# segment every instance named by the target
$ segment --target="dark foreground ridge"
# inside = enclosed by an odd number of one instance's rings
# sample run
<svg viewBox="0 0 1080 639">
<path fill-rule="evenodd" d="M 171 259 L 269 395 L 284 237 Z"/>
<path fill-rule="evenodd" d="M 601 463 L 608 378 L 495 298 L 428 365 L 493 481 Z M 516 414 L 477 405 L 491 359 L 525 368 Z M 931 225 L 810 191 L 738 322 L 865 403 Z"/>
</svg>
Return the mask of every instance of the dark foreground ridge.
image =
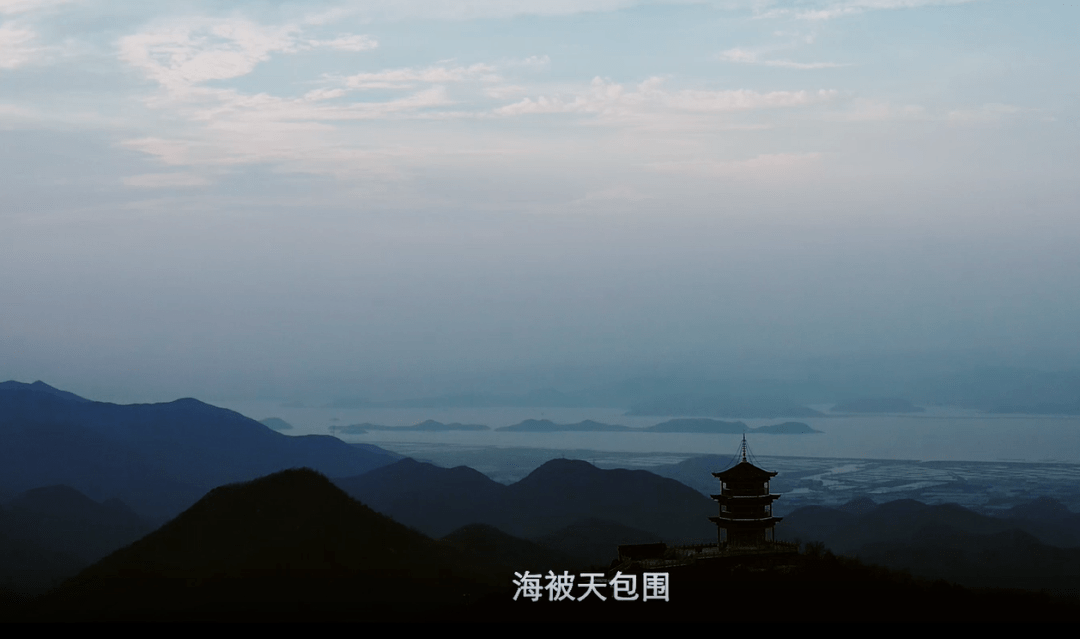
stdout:
<svg viewBox="0 0 1080 639">
<path fill-rule="evenodd" d="M 545 575 L 557 559 L 491 528 L 470 528 L 451 535 L 454 543 L 437 542 L 361 505 L 314 471 L 301 469 L 281 472 L 250 482 L 219 487 L 159 530 L 104 559 L 37 601 L 3 616 L 7 619 L 40 621 L 49 620 L 492 621 L 601 621 L 638 620 L 668 622 L 714 620 L 721 611 L 737 611 L 741 618 L 796 621 L 880 620 L 1075 620 L 1080 612 L 1075 596 L 1068 599 L 1021 591 L 975 591 L 939 582 L 920 581 L 908 575 L 835 556 L 815 544 L 800 554 L 731 557 L 642 570 L 669 572 L 670 598 L 666 601 L 615 601 L 610 589 L 599 591 L 607 597 L 549 601 L 546 590 L 539 599 L 515 598 L 515 571 Z M 637 574 L 639 586 L 645 579 L 633 566 L 623 566 L 624 574 Z M 486 544 L 503 548 L 483 557 Z M 508 560 L 520 565 L 495 567 Z"/>
<path fill-rule="evenodd" d="M 499 601 L 492 600 L 468 608 L 459 619 L 519 622 L 646 621 L 664 623 L 694 622 L 715 623 L 717 619 L 752 620 L 764 623 L 785 622 L 855 622 L 955 621 L 1074 622 L 1078 617 L 1080 606 L 1076 600 L 1019 590 L 971 590 L 942 581 L 917 580 L 910 575 L 813 550 L 809 553 L 780 556 L 743 557 L 669 568 L 669 601 L 615 601 L 610 592 L 605 590 L 606 602 L 591 596 L 585 601 L 548 601 L 547 591 L 538 602 L 520 598 L 512 602 L 513 589 Z M 641 591 L 642 573 L 636 573 L 639 595 Z"/>
<path fill-rule="evenodd" d="M 396 620 L 434 615 L 495 589 L 496 577 L 483 571 L 456 550 L 405 527 L 353 500 L 322 475 L 307 469 L 283 471 L 251 482 L 218 487 L 181 515 L 150 535 L 102 560 L 35 603 L 29 615 L 35 620 L 188 619 L 233 620 L 297 620 L 301 619 Z"/>
</svg>

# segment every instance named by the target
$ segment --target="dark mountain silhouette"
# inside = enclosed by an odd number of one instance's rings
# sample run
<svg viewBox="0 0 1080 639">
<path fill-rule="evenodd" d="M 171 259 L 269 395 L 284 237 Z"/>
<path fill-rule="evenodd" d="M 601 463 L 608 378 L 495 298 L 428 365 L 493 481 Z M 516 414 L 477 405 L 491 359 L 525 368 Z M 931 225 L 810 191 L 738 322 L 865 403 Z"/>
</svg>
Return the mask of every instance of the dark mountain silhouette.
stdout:
<svg viewBox="0 0 1080 639">
<path fill-rule="evenodd" d="M 549 570 L 556 571 L 568 570 L 575 571 L 586 567 L 589 562 L 580 557 L 560 551 L 554 547 L 514 537 L 486 524 L 471 524 L 460 528 L 443 537 L 442 541 L 482 561 L 488 562 L 492 567 L 497 567 L 506 575 L 525 570 L 536 572 Z"/>
<path fill-rule="evenodd" d="M 359 476 L 334 480 L 335 484 L 352 496 L 393 519 L 433 537 L 441 537 L 468 524 L 492 522 L 491 512 L 502 504 L 507 487 L 470 468 L 463 466 L 447 469 L 405 458 L 393 464 L 379 468 Z"/>
<path fill-rule="evenodd" d="M 715 536 L 715 528 L 707 519 L 716 507 L 713 501 L 679 482 L 644 471 L 601 470 L 584 461 L 557 459 L 545 463 L 519 482 L 504 486 L 467 467 L 445 469 L 407 459 L 357 477 L 335 480 L 349 494 L 392 518 L 433 536 L 440 536 L 469 523 L 489 524 L 513 536 L 534 540 L 586 519 L 602 519 L 671 540 Z"/>
<path fill-rule="evenodd" d="M 542 465 L 520 481 L 508 487 L 507 502 L 499 515 L 497 526 L 512 534 L 532 538 L 550 533 L 583 519 L 603 519 L 656 534 L 669 540 L 715 536 L 716 528 L 706 519 L 716 507 L 715 502 L 679 482 L 640 470 L 602 470 L 586 462 L 578 460 L 554 459 Z"/>
<path fill-rule="evenodd" d="M 622 544 L 643 544 L 656 543 L 664 541 L 659 535 L 625 526 L 616 522 L 587 518 L 555 531 L 538 537 L 536 541 L 546 547 L 557 550 L 578 558 L 594 567 L 607 567 L 616 556 L 616 549 Z"/>
<path fill-rule="evenodd" d="M 145 515 L 159 520 L 172 516 L 214 486 L 253 478 L 290 467 L 308 466 L 337 477 L 355 475 L 391 462 L 391 457 L 353 446 L 329 436 L 288 437 L 238 413 L 187 398 L 163 404 L 118 405 L 84 400 L 42 384 L 5 383 L 0 393 L 0 484 L 13 493 L 50 484 L 68 484 L 97 501 L 117 496 Z"/>
<path fill-rule="evenodd" d="M 154 528 L 120 501 L 115 499 L 99 504 L 72 488 L 65 486 L 50 486 L 29 491 L 19 496 L 0 510 L 0 569 L 0 583 L 7 583 L 22 592 L 29 593 L 42 591 L 77 573 L 81 569 L 150 532 Z"/>
<path fill-rule="evenodd" d="M 57 389 L 39 380 L 29 384 L 19 382 L 13 381 L 0 382 L 0 392 L 13 390 L 33 392 L 48 395 L 73 402 L 84 403 L 89 403 L 91 400 L 83 398 L 73 393 Z"/>
<path fill-rule="evenodd" d="M 990 619 L 1075 619 L 1078 609 L 1074 596 L 1068 602 L 1018 591 L 976 592 L 941 582 L 921 582 L 907 575 L 836 556 L 812 544 L 806 554 L 731 558 L 668 568 L 673 597 L 667 602 L 515 602 L 507 568 L 538 573 L 560 569 L 560 561 L 532 545 L 485 526 L 470 526 L 448 535 L 448 543 L 434 542 L 351 499 L 319 474 L 305 469 L 281 472 L 258 480 L 216 489 L 169 524 L 99 562 L 13 618 L 44 620 L 492 620 L 629 620 L 714 619 L 717 600 L 744 616 L 781 620 Z M 985 562 L 981 569 L 993 574 L 992 560 L 1005 548 L 1016 571 L 999 573 L 1025 585 L 1066 590 L 1075 578 L 1069 550 L 1057 553 L 1016 529 L 981 537 L 948 526 L 918 528 L 906 544 L 867 547 L 915 571 L 928 564 L 964 577 L 971 558 Z M 582 462 L 559 460 L 541 467 L 519 497 L 545 486 L 575 485 L 593 488 L 618 478 L 620 485 L 634 487 L 637 482 L 621 472 L 598 470 Z M 904 520 L 934 512 L 961 526 L 979 525 L 979 515 L 903 501 L 873 509 L 865 516 L 833 510 L 858 525 L 870 515 Z M 550 534 L 550 538 L 589 538 L 591 529 L 617 528 L 604 521 L 580 521 Z M 1047 569 L 1054 561 L 1065 566 L 1057 581 L 1022 581 L 1034 573 L 1024 565 Z M 865 499 L 850 510 L 865 511 Z"/>
<path fill-rule="evenodd" d="M 0 414 L 0 483 L 15 491 L 23 491 L 37 487 L 58 484 L 69 485 L 99 502 L 117 496 L 145 516 L 160 522 L 197 500 L 206 490 L 166 475 L 134 447 L 119 443 L 79 425 L 34 422 L 30 421 L 8 422 Z M 4 400 L 0 392 L 0 405 Z"/>
<path fill-rule="evenodd" d="M 1038 522 L 1056 522 L 1080 519 L 1080 514 L 1074 513 L 1058 500 L 1047 497 L 1042 497 L 1024 503 L 1018 504 L 1009 509 L 1005 516 L 1009 518 L 1026 519 Z"/>
<path fill-rule="evenodd" d="M 217 488 L 164 527 L 95 564 L 38 602 L 32 613 L 52 619 L 204 619 L 238 620 L 341 619 L 369 620 L 414 619 L 417 610 L 429 613 L 489 590 L 498 578 L 484 572 L 458 551 L 407 528 L 353 500 L 323 476 L 307 468 L 280 472 L 254 481 Z"/>
<path fill-rule="evenodd" d="M 1070 529 L 1074 524 L 1073 517 L 1054 508 L 1057 515 L 1055 522 L 1017 518 L 1006 519 L 981 515 L 955 504 L 928 505 L 912 500 L 898 500 L 868 509 L 864 499 L 857 505 L 849 504 L 842 510 L 817 506 L 798 509 L 787 515 L 777 528 L 778 537 L 821 542 L 836 552 L 931 579 L 943 579 L 974 587 L 999 587 L 1054 590 L 1063 592 L 1080 590 L 1080 547 L 1063 548 L 1050 545 L 1054 540 L 1075 541 Z"/>
<path fill-rule="evenodd" d="M 914 405 L 908 400 L 900 398 L 862 398 L 836 404 L 829 411 L 835 413 L 901 413 L 924 412 L 925 409 Z"/>
<path fill-rule="evenodd" d="M 88 564 L 152 531 L 152 526 L 117 498 L 99 504 L 69 486 L 50 486 L 27 491 L 8 504 L 6 510 L 11 526 L 7 529 L 12 538 L 32 539 L 43 545 L 72 555 Z"/>
</svg>

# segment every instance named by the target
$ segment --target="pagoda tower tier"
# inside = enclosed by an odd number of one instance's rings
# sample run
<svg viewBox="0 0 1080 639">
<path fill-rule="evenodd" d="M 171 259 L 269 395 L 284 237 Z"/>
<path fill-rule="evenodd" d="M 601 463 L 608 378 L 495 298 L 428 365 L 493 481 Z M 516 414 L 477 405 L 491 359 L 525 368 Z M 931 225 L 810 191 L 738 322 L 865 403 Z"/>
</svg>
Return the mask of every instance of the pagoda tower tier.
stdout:
<svg viewBox="0 0 1080 639">
<path fill-rule="evenodd" d="M 718 543 L 722 546 L 747 546 L 762 545 L 774 539 L 774 525 L 783 519 L 772 516 L 772 502 L 781 496 L 769 493 L 769 481 L 779 473 L 764 470 L 750 463 L 747 458 L 747 447 L 744 435 L 742 443 L 740 462 L 731 468 L 713 474 L 721 483 L 721 494 L 710 496 L 719 503 L 720 515 L 708 518 L 718 526 Z"/>
</svg>

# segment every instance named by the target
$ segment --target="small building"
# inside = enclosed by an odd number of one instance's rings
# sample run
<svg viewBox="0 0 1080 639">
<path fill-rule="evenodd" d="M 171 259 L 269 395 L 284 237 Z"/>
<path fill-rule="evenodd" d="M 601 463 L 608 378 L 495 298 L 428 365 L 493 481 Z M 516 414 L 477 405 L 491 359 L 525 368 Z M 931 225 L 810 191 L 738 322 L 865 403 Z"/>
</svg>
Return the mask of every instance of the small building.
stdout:
<svg viewBox="0 0 1080 639">
<path fill-rule="evenodd" d="M 744 434 L 740 452 L 740 461 L 729 469 L 711 474 L 721 481 L 721 494 L 710 496 L 719 503 L 719 516 L 709 517 L 718 527 L 718 544 L 720 548 L 766 546 L 775 542 L 775 526 L 782 518 L 772 516 L 772 502 L 781 496 L 770 492 L 770 479 L 779 473 L 764 470 L 750 463 L 747 458 L 747 444 Z"/>
</svg>

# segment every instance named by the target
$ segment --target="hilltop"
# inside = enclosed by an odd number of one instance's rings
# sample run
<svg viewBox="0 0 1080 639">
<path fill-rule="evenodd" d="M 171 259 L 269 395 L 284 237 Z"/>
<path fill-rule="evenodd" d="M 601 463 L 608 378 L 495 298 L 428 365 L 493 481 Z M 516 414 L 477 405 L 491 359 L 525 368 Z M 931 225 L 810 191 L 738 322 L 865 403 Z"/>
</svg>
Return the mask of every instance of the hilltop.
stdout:
<svg viewBox="0 0 1080 639">
<path fill-rule="evenodd" d="M 142 515 L 159 522 L 176 515 L 210 489 L 228 483 L 252 479 L 287 468 L 306 466 L 333 476 L 356 475 L 393 462 L 397 457 L 380 449 L 351 446 L 334 437 L 317 435 L 289 437 L 238 413 L 188 398 L 166 403 L 121 405 L 91 401 L 39 382 L 28 384 L 9 381 L 0 385 L 0 486 L 13 493 L 55 484 L 68 485 L 97 501 L 118 497 Z"/>
<path fill-rule="evenodd" d="M 366 620 L 414 619 L 417 608 L 429 613 L 490 591 L 497 577 L 482 572 L 460 552 L 389 519 L 347 496 L 324 476 L 309 469 L 295 469 L 251 481 L 217 488 L 165 526 L 93 565 L 36 604 L 35 612 L 53 619 L 183 619 L 238 620 L 341 619 Z"/>
</svg>

